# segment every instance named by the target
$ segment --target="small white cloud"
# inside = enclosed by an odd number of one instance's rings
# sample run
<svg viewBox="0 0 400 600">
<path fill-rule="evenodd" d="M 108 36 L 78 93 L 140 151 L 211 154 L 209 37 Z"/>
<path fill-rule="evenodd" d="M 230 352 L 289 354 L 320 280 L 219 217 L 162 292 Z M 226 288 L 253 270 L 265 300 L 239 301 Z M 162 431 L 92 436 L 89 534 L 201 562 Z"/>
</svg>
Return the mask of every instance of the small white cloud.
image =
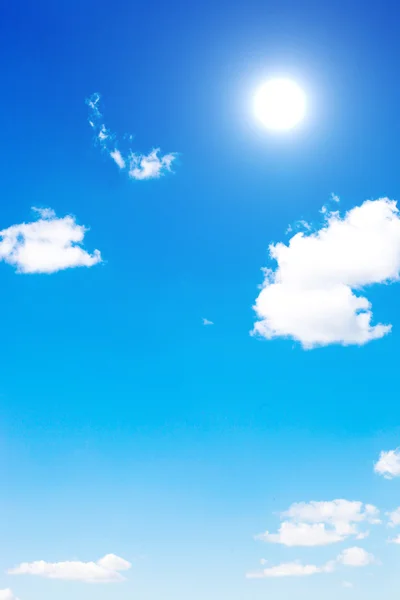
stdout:
<svg viewBox="0 0 400 600">
<path fill-rule="evenodd" d="M 342 583 L 342 587 L 347 588 L 349 589 L 354 587 L 353 583 L 347 581 L 343 581 Z"/>
<path fill-rule="evenodd" d="M 0 590 L 0 600 L 18 600 L 18 598 L 13 594 L 12 590 L 8 588 L 9 589 L 6 589 Z"/>
<path fill-rule="evenodd" d="M 265 269 L 263 286 L 254 307 L 258 319 L 252 333 L 267 339 L 282 337 L 296 339 L 306 348 L 335 344 L 348 345 L 361 345 L 390 333 L 391 324 L 372 324 L 371 303 L 359 291 L 367 286 L 398 281 L 400 274 L 400 218 L 396 202 L 383 198 L 373 201 L 367 201 L 347 212 L 342 218 L 337 211 L 325 211 L 323 227 L 312 232 L 304 231 L 292 236 L 288 243 L 271 244 L 269 248 L 270 258 L 277 263 L 275 269 Z"/>
<path fill-rule="evenodd" d="M 339 196 L 333 193 L 331 195 L 331 200 L 334 202 L 339 203 L 340 201 L 340 200 Z"/>
<path fill-rule="evenodd" d="M 114 150 L 110 152 L 110 155 L 112 159 L 113 159 L 120 169 L 124 169 L 126 165 L 125 161 L 121 154 L 121 153 L 118 149 L 114 149 Z"/>
<path fill-rule="evenodd" d="M 100 95 L 96 93 L 86 100 L 86 103 L 89 107 L 89 123 L 95 133 L 95 140 L 104 152 L 108 154 L 121 170 L 127 170 L 129 178 L 137 180 L 146 180 L 158 178 L 168 172 L 172 172 L 172 165 L 178 155 L 176 153 L 160 154 L 160 148 L 155 148 L 147 154 L 137 153 L 129 149 L 125 152 L 121 151 L 116 144 L 116 135 L 107 129 L 103 121 L 103 116 L 100 110 Z M 130 142 L 134 137 L 131 135 L 124 135 L 123 140 Z"/>
<path fill-rule="evenodd" d="M 400 525 L 400 507 L 391 512 L 386 513 L 389 518 L 389 524 L 388 522 L 389 527 L 396 527 Z"/>
<path fill-rule="evenodd" d="M 385 452 L 386 451 L 381 452 L 378 462 L 374 466 L 374 471 L 378 474 L 383 475 L 387 479 L 392 479 L 400 476 L 400 449 L 396 449 Z"/>
<path fill-rule="evenodd" d="M 0 259 L 16 267 L 18 273 L 50 273 L 69 268 L 81 266 L 90 267 L 102 261 L 99 250 L 95 250 L 92 255 L 82 248 L 84 236 L 87 231 L 85 227 L 77 224 L 74 217 L 68 216 L 61 218 L 57 218 L 54 212 L 48 208 L 42 209 L 34 208 L 41 218 L 30 223 L 17 224 L 0 231 Z"/>
<path fill-rule="evenodd" d="M 272 534 L 267 531 L 256 538 L 270 543 L 282 544 L 289 547 L 294 546 L 319 546 L 328 545 L 337 542 L 343 541 L 346 537 L 338 534 L 334 529 L 327 529 L 324 523 L 311 524 L 305 523 L 301 523 L 283 522 L 277 534 Z"/>
<path fill-rule="evenodd" d="M 214 322 L 211 321 L 205 318 L 203 318 L 203 325 L 205 326 L 209 326 L 214 325 Z"/>
<path fill-rule="evenodd" d="M 131 564 L 127 561 L 113 554 L 109 554 L 96 562 L 67 561 L 55 563 L 49 563 L 43 560 L 30 563 L 23 563 L 7 572 L 11 575 L 33 575 L 51 579 L 78 581 L 89 583 L 106 583 L 119 582 L 125 579 L 119 572 L 131 569 Z"/>
<path fill-rule="evenodd" d="M 277 533 L 273 534 L 268 531 L 256 537 L 266 542 L 281 544 L 288 546 L 322 546 L 342 541 L 353 535 L 358 539 L 362 539 L 367 536 L 369 532 L 359 531 L 359 524 L 365 522 L 372 525 L 380 523 L 379 512 L 375 506 L 356 501 L 350 501 L 341 499 L 331 501 L 321 502 L 313 501 L 309 503 L 295 503 L 285 512 L 281 514 L 281 519 L 284 519 Z"/>
<path fill-rule="evenodd" d="M 362 567 L 375 563 L 375 557 L 371 554 L 367 552 L 362 548 L 358 547 L 353 547 L 345 550 L 337 557 L 337 562 L 346 566 L 355 567 Z"/>
<path fill-rule="evenodd" d="M 303 565 L 300 561 L 296 561 L 289 563 L 283 563 L 275 566 L 269 567 L 257 572 L 251 572 L 246 575 L 247 578 L 265 578 L 280 577 L 309 576 L 321 573 L 331 573 L 335 571 L 340 564 L 349 567 L 364 567 L 376 562 L 373 555 L 358 547 L 354 547 L 345 550 L 334 560 L 329 561 L 322 566 L 318 566 L 313 564 Z M 265 565 L 267 561 L 262 561 L 262 564 Z"/>
<path fill-rule="evenodd" d="M 38 214 L 42 219 L 52 219 L 56 217 L 56 214 L 54 210 L 50 208 L 44 208 L 32 207 L 32 210 Z"/>
<path fill-rule="evenodd" d="M 396 544 L 400 544 L 400 533 L 397 537 L 389 539 L 388 542 L 391 543 Z"/>
<path fill-rule="evenodd" d="M 334 571 L 334 566 L 332 562 L 326 564 L 321 567 L 312 564 L 304 565 L 299 561 L 295 561 L 290 563 L 285 563 L 264 569 L 261 571 L 247 574 L 246 577 L 251 579 L 256 578 L 269 578 L 292 577 L 301 577 L 314 575 L 320 573 L 326 573 Z"/>
<path fill-rule="evenodd" d="M 364 532 L 360 532 L 357 536 L 356 534 L 356 539 L 359 540 L 363 540 L 369 537 L 370 533 L 370 531 L 366 531 Z"/>
<path fill-rule="evenodd" d="M 175 154 L 169 154 L 162 156 L 158 156 L 160 149 L 159 148 L 153 150 L 147 155 L 131 153 L 129 157 L 129 177 L 133 179 L 140 180 L 151 179 L 158 178 L 166 172 L 171 170 L 171 166 L 175 158 Z"/>
</svg>

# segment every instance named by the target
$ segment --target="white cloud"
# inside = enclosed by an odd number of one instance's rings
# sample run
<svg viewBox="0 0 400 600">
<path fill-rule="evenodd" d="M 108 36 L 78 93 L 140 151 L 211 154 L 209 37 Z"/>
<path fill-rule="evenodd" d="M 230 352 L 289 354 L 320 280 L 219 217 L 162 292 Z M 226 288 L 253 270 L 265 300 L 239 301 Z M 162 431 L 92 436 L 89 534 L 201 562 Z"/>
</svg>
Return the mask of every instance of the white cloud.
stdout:
<svg viewBox="0 0 400 600">
<path fill-rule="evenodd" d="M 319 573 L 324 573 L 331 572 L 335 569 L 333 563 L 328 563 L 320 567 L 312 564 L 304 565 L 299 561 L 295 561 L 290 563 L 285 563 L 264 569 L 259 572 L 249 573 L 245 576 L 248 578 L 266 578 L 310 576 Z"/>
<path fill-rule="evenodd" d="M 141 180 L 158 178 L 167 171 L 171 171 L 171 166 L 175 158 L 175 154 L 169 154 L 159 157 L 158 154 L 161 150 L 158 148 L 153 150 L 147 155 L 131 153 L 129 157 L 129 175 L 132 179 Z"/>
<path fill-rule="evenodd" d="M 113 159 L 120 169 L 124 169 L 126 165 L 124 158 L 122 156 L 120 151 L 116 149 L 115 150 L 110 152 L 110 155 L 112 159 Z"/>
<path fill-rule="evenodd" d="M 367 536 L 368 532 L 359 531 L 358 525 L 363 522 L 371 524 L 380 524 L 378 509 L 374 506 L 360 502 L 339 499 L 326 502 L 295 503 L 285 512 L 280 515 L 283 520 L 277 534 L 272 534 L 268 531 L 256 537 L 266 542 L 281 544 L 288 546 L 321 546 L 345 540 L 350 536 L 354 536 L 358 539 L 362 539 Z"/>
<path fill-rule="evenodd" d="M 396 449 L 385 452 L 386 451 L 381 452 L 378 462 L 374 466 L 374 471 L 378 474 L 383 475 L 387 479 L 392 479 L 396 477 L 400 476 L 400 449 Z"/>
<path fill-rule="evenodd" d="M 129 178 L 137 180 L 145 180 L 158 178 L 168 172 L 172 172 L 172 165 L 178 155 L 175 153 L 170 153 L 162 155 L 159 148 L 155 148 L 147 154 L 137 153 L 129 149 L 125 152 L 121 151 L 117 146 L 116 139 L 116 135 L 107 129 L 103 121 L 103 116 L 100 110 L 100 95 L 96 93 L 86 100 L 86 103 L 89 107 L 89 123 L 95 133 L 95 142 L 100 145 L 101 149 L 110 156 L 121 170 L 126 170 Z M 132 140 L 133 135 L 124 136 L 124 140 Z"/>
<path fill-rule="evenodd" d="M 256 537 L 265 542 L 281 544 L 288 546 L 322 546 L 341 541 L 345 539 L 343 535 L 339 535 L 335 530 L 326 528 L 324 523 L 311 524 L 305 523 L 299 523 L 283 522 L 277 534 L 271 534 L 268 531 Z"/>
<path fill-rule="evenodd" d="M 391 330 L 391 325 L 371 324 L 372 318 L 371 303 L 359 292 L 367 285 L 398 281 L 400 272 L 400 220 L 396 202 L 383 198 L 373 201 L 367 201 L 347 212 L 342 218 L 338 212 L 325 211 L 323 227 L 313 232 L 304 231 L 293 235 L 287 244 L 283 243 L 271 244 L 269 248 L 270 257 L 276 262 L 276 269 L 264 269 L 265 279 L 254 308 L 258 318 L 252 333 L 268 339 L 281 337 L 296 339 L 306 348 L 332 344 L 361 345 L 385 335 Z"/>
<path fill-rule="evenodd" d="M 357 547 L 353 547 L 345 550 L 337 557 L 337 562 L 346 566 L 355 567 L 363 567 L 371 564 L 375 562 L 375 559 L 373 555 L 367 552 L 363 548 Z"/>
<path fill-rule="evenodd" d="M 348 588 L 349 589 L 354 587 L 353 583 L 347 581 L 343 581 L 342 584 L 342 585 L 344 588 Z"/>
<path fill-rule="evenodd" d="M 114 571 L 123 571 L 131 569 L 131 563 L 124 559 L 114 554 L 109 554 L 97 561 L 98 565 L 106 569 Z"/>
<path fill-rule="evenodd" d="M 389 543 L 400 544 L 400 533 L 397 537 L 389 539 L 388 541 Z"/>
<path fill-rule="evenodd" d="M 18 600 L 18 598 L 13 594 L 12 590 L 8 588 L 9 589 L 6 589 L 0 590 L 0 600 Z"/>
<path fill-rule="evenodd" d="M 205 318 L 203 318 L 203 325 L 205 326 L 209 326 L 214 325 L 214 322 L 211 321 Z"/>
<path fill-rule="evenodd" d="M 336 570 L 339 565 L 351 567 L 364 567 L 376 562 L 374 556 L 368 553 L 363 549 L 358 547 L 354 547 L 345 550 L 334 560 L 329 561 L 322 566 L 318 566 L 313 564 L 303 565 L 300 561 L 296 561 L 289 563 L 283 563 L 275 566 L 269 567 L 257 572 L 249 573 L 245 576 L 248 578 L 264 578 L 279 577 L 302 576 L 309 576 L 321 573 L 331 573 Z M 263 565 L 267 561 L 262 561 Z"/>
<path fill-rule="evenodd" d="M 388 522 L 389 527 L 395 527 L 399 525 L 400 525 L 400 507 L 391 512 L 386 513 L 389 518 L 389 524 Z"/>
<path fill-rule="evenodd" d="M 11 575 L 34 575 L 50 579 L 70 580 L 91 583 L 107 583 L 123 581 L 125 579 L 120 572 L 131 568 L 131 564 L 127 561 L 113 554 L 109 554 L 96 562 L 67 561 L 55 563 L 49 563 L 45 561 L 37 561 L 30 563 L 23 563 L 7 572 Z"/>
<path fill-rule="evenodd" d="M 17 224 L 0 231 L 0 259 L 16 267 L 17 271 L 21 273 L 50 273 L 69 268 L 81 266 L 90 267 L 102 261 L 99 250 L 95 250 L 92 255 L 82 248 L 82 244 L 86 231 L 85 227 L 77 224 L 74 217 L 68 216 L 59 219 L 51 209 L 33 209 L 40 215 L 38 220 L 28 223 Z"/>
</svg>

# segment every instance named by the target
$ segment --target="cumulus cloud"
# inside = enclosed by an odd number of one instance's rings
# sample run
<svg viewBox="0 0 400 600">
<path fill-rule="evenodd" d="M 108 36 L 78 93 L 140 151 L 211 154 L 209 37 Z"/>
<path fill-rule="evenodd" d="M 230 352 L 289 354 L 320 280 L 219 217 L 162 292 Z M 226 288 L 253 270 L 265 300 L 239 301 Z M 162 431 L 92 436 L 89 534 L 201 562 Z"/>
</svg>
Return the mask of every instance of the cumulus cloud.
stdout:
<svg viewBox="0 0 400 600">
<path fill-rule="evenodd" d="M 6 589 L 0 590 L 0 600 L 18 600 L 18 598 L 13 594 L 12 590 L 8 588 L 9 589 Z"/>
<path fill-rule="evenodd" d="M 158 178 L 167 173 L 172 171 L 172 165 L 178 155 L 176 153 L 160 154 L 160 148 L 154 148 L 147 154 L 136 153 L 129 149 L 125 152 L 118 148 L 118 142 L 115 134 L 106 128 L 100 108 L 100 95 L 96 93 L 85 101 L 89 108 L 89 123 L 95 134 L 95 141 L 106 154 L 116 163 L 120 170 L 125 170 L 131 179 L 140 180 L 145 180 Z M 125 139 L 131 140 L 133 136 L 125 136 Z"/>
<path fill-rule="evenodd" d="M 363 567 L 371 564 L 375 562 L 375 559 L 373 555 L 367 552 L 363 548 L 357 547 L 353 547 L 345 550 L 339 555 L 337 559 L 337 563 L 352 567 Z"/>
<path fill-rule="evenodd" d="M 104 583 L 119 582 L 125 579 L 120 572 L 131 569 L 131 564 L 127 561 L 113 554 L 109 554 L 102 558 L 96 562 L 67 561 L 55 563 L 49 563 L 43 560 L 30 563 L 23 563 L 7 572 L 11 575 L 34 575 L 50 579 L 54 579 L 79 581 L 89 583 Z"/>
<path fill-rule="evenodd" d="M 392 479 L 400 476 L 400 449 L 396 449 L 385 452 L 386 451 L 381 452 L 378 462 L 374 466 L 374 470 L 377 474 L 381 475 L 387 479 Z"/>
<path fill-rule="evenodd" d="M 294 234 L 287 244 L 280 242 L 269 246 L 270 257 L 276 264 L 274 269 L 264 269 L 265 278 L 254 308 L 258 319 L 252 333 L 267 339 L 282 337 L 296 339 L 306 348 L 332 344 L 361 345 L 385 335 L 391 331 L 391 324 L 372 324 L 371 304 L 362 290 L 369 285 L 396 282 L 400 277 L 400 218 L 396 202 L 385 198 L 367 202 L 350 210 L 342 217 L 338 211 L 323 210 L 323 226 L 313 231 L 304 231 Z"/>
<path fill-rule="evenodd" d="M 269 567 L 257 572 L 247 573 L 246 578 L 262 578 L 304 576 L 309 576 L 321 573 L 331 573 L 336 570 L 338 566 L 343 565 L 349 567 L 365 567 L 375 562 L 374 555 L 367 553 L 364 549 L 357 547 L 353 547 L 343 551 L 336 559 L 329 561 L 321 566 L 311 564 L 303 565 L 300 561 L 296 561 L 289 563 L 283 563 L 275 566 Z"/>
<path fill-rule="evenodd" d="M 389 524 L 388 522 L 389 527 L 395 527 L 399 525 L 400 525 L 400 507 L 393 511 L 386 513 L 389 518 Z"/>
<path fill-rule="evenodd" d="M 277 533 L 273 534 L 268 531 L 256 537 L 262 541 L 290 546 L 323 546 L 342 541 L 351 536 L 361 539 L 367 536 L 368 532 L 359 531 L 359 523 L 380 524 L 378 509 L 374 506 L 360 502 L 338 499 L 325 502 L 296 503 L 280 515 L 283 521 Z"/>
<path fill-rule="evenodd" d="M 83 226 L 77 224 L 74 217 L 68 216 L 57 218 L 54 212 L 48 208 L 42 209 L 34 208 L 38 218 L 32 222 L 13 225 L 0 231 L 0 259 L 15 267 L 19 273 L 50 273 L 69 268 L 83 266 L 90 267 L 102 261 L 100 253 L 97 249 L 91 255 L 81 246 L 87 229 Z"/>
<path fill-rule="evenodd" d="M 327 529 L 324 523 L 315 524 L 283 522 L 277 534 L 272 534 L 267 531 L 256 538 L 266 542 L 286 545 L 287 546 L 322 546 L 341 541 L 345 538 L 332 529 Z"/>
</svg>

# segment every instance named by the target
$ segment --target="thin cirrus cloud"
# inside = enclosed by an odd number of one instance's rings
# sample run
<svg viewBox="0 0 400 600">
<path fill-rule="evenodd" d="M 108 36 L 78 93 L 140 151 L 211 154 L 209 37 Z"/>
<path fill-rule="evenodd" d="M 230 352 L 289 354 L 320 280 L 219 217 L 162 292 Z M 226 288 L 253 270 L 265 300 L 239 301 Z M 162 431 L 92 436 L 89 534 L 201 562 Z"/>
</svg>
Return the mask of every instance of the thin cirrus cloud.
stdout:
<svg viewBox="0 0 400 600">
<path fill-rule="evenodd" d="M 323 573 L 332 573 L 341 565 L 348 567 L 365 567 L 376 562 L 375 557 L 360 547 L 353 547 L 345 550 L 334 559 L 320 566 L 312 564 L 303 564 L 299 561 L 284 563 L 263 569 L 262 571 L 248 573 L 246 577 L 251 579 L 270 578 L 295 577 L 303 577 Z"/>
<path fill-rule="evenodd" d="M 130 149 L 125 152 L 121 151 L 118 147 L 118 142 L 115 133 L 111 132 L 104 124 L 103 115 L 100 110 L 100 103 L 101 97 L 97 92 L 85 101 L 89 108 L 89 123 L 95 134 L 95 141 L 105 153 L 109 155 L 119 168 L 127 173 L 130 179 L 139 180 L 146 180 L 159 178 L 167 173 L 172 171 L 172 166 L 177 157 L 177 153 L 160 154 L 160 148 L 154 148 L 147 154 L 143 154 L 134 152 Z M 128 136 L 129 141 L 133 136 Z"/>
<path fill-rule="evenodd" d="M 400 218 L 396 202 L 385 198 L 367 201 L 341 216 L 339 212 L 323 209 L 324 223 L 320 228 L 313 231 L 308 227 L 292 236 L 287 244 L 282 242 L 270 245 L 269 252 L 271 258 L 276 264 L 275 268 L 263 270 L 265 275 L 261 291 L 256 300 L 254 308 L 257 318 L 252 334 L 268 339 L 279 338 L 289 338 L 299 341 L 305 349 L 333 344 L 350 345 L 361 345 L 387 335 L 391 329 L 391 324 L 372 324 L 373 315 L 370 302 L 360 290 L 369 285 L 396 282 L 400 275 Z"/>
<path fill-rule="evenodd" d="M 380 452 L 379 460 L 375 463 L 374 468 L 375 473 L 381 475 L 387 479 L 392 479 L 400 476 L 400 449 L 394 449 L 396 450 L 384 451 Z"/>
<path fill-rule="evenodd" d="M 113 554 L 109 554 L 95 562 L 66 561 L 54 563 L 50 563 L 42 560 L 29 563 L 22 563 L 16 567 L 8 570 L 8 574 L 13 575 L 31 575 L 51 579 L 78 581 L 88 583 L 111 583 L 124 581 L 126 579 L 121 575 L 121 571 L 128 571 L 131 567 L 131 563 L 122 558 Z"/>
<path fill-rule="evenodd" d="M 75 267 L 90 267 L 102 261 L 100 253 L 97 249 L 91 255 L 82 246 L 85 234 L 87 230 L 84 226 L 77 224 L 75 218 L 69 215 L 59 219 L 51 209 L 32 208 L 39 218 L 31 222 L 13 225 L 0 231 L 0 260 L 14 266 L 19 273 L 50 273 Z"/>
<path fill-rule="evenodd" d="M 359 540 L 367 537 L 369 531 L 361 530 L 359 525 L 363 523 L 373 525 L 380 524 L 379 511 L 375 506 L 356 501 L 350 501 L 342 499 L 323 502 L 296 503 L 280 515 L 282 523 L 277 533 L 265 532 L 256 536 L 256 539 L 269 543 L 285 545 L 289 547 L 300 546 L 324 546 L 343 541 L 351 537 Z"/>
</svg>

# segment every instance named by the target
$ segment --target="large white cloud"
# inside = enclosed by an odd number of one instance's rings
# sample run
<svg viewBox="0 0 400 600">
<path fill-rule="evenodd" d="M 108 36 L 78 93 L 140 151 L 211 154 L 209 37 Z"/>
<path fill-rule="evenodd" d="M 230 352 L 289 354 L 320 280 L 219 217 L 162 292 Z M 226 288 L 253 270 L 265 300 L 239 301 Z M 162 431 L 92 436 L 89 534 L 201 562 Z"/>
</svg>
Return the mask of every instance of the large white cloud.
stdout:
<svg viewBox="0 0 400 600">
<path fill-rule="evenodd" d="M 310 564 L 303 565 L 300 561 L 296 561 L 289 563 L 283 563 L 275 566 L 269 567 L 257 572 L 248 573 L 246 576 L 249 578 L 259 578 L 311 576 L 320 573 L 331 573 L 336 570 L 339 565 L 343 565 L 347 567 L 365 567 L 375 562 L 375 557 L 359 547 L 353 547 L 345 550 L 333 560 L 329 561 L 321 566 Z"/>
<path fill-rule="evenodd" d="M 104 583 L 119 582 L 125 579 L 120 572 L 131 569 L 131 564 L 127 561 L 113 554 L 109 554 L 95 562 L 66 561 L 54 563 L 49 563 L 42 560 L 29 563 L 22 563 L 16 567 L 9 570 L 7 574 L 14 575 L 34 575 L 50 579 L 71 580 L 89 583 Z"/>
<path fill-rule="evenodd" d="M 0 590 L 0 600 L 18 600 L 18 599 L 14 594 L 11 589 L 7 588 L 8 589 L 4 589 Z"/>
<path fill-rule="evenodd" d="M 311 232 L 307 229 L 294 235 L 287 243 L 270 244 L 269 253 L 276 265 L 275 269 L 266 269 L 263 286 L 254 306 L 258 319 L 252 332 L 268 339 L 280 337 L 296 339 L 306 348 L 332 344 L 361 345 L 371 340 L 383 337 L 392 329 L 390 324 L 372 324 L 371 304 L 361 290 L 373 284 L 398 281 L 400 272 L 400 218 L 396 202 L 382 198 L 374 201 L 367 201 L 349 211 L 343 216 L 336 212 L 324 211 L 324 222 L 321 228 Z"/>
<path fill-rule="evenodd" d="M 383 476 L 387 479 L 392 479 L 400 476 L 400 452 L 399 448 L 394 450 L 387 451 L 382 451 L 378 460 L 374 467 L 375 472 Z"/>
<path fill-rule="evenodd" d="M 277 533 L 273 534 L 268 531 L 256 537 L 266 542 L 281 544 L 287 546 L 322 546 L 342 541 L 352 536 L 360 540 L 368 534 L 364 531 L 360 531 L 359 523 L 380 524 L 379 511 L 375 506 L 356 501 L 351 501 L 340 499 L 331 501 L 325 502 L 295 503 L 286 511 L 281 514 L 282 523 Z"/>
<path fill-rule="evenodd" d="M 156 179 L 168 172 L 172 172 L 172 164 L 176 159 L 177 153 L 170 153 L 162 155 L 159 148 L 154 148 L 147 154 L 137 153 L 129 149 L 125 152 L 119 149 L 115 134 L 108 130 L 103 121 L 103 116 L 100 110 L 100 95 L 96 93 L 86 100 L 90 112 L 89 117 L 89 123 L 95 133 L 95 137 L 96 143 L 100 145 L 101 149 L 111 157 L 121 171 L 125 169 L 130 179 L 141 180 Z M 132 136 L 125 136 L 128 140 L 132 140 Z"/>
<path fill-rule="evenodd" d="M 90 267 L 102 261 L 100 253 L 97 249 L 91 255 L 82 246 L 86 230 L 84 226 L 77 224 L 74 217 L 68 216 L 59 219 L 51 209 L 34 209 L 38 215 L 38 219 L 32 222 L 13 225 L 0 231 L 0 259 L 16 267 L 17 271 L 21 273 L 50 273 L 69 268 L 81 266 Z"/>
</svg>

